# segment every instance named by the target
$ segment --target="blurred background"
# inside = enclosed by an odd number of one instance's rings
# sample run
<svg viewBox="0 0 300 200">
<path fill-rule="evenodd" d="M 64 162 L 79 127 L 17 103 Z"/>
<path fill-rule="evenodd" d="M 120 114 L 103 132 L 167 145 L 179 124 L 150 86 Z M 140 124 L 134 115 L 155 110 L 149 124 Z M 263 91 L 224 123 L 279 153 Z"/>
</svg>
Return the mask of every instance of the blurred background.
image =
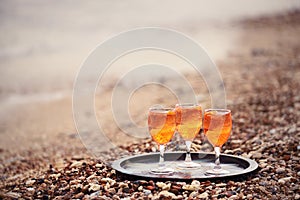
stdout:
<svg viewBox="0 0 300 200">
<path fill-rule="evenodd" d="M 54 1 L 44 1 L 0 0 L 0 149 L 7 151 L 18 151 L 30 148 L 38 148 L 43 145 L 47 146 L 52 143 L 63 142 L 63 137 L 77 137 L 72 116 L 72 88 L 78 70 L 91 51 L 100 43 L 121 32 L 135 28 L 152 26 L 173 29 L 187 35 L 203 46 L 214 61 L 218 64 L 226 60 L 232 49 L 236 48 L 244 29 L 236 24 L 241 20 L 247 18 L 280 13 L 300 7 L 300 3 L 296 0 L 274 1 L 247 0 L 241 1 L 228 0 L 224 1 L 175 1 L 171 0 L 163 1 L 147 1 L 142 2 L 137 0 L 126 1 L 89 1 L 85 2 L 76 0 Z M 106 106 L 110 102 L 102 103 L 98 101 L 98 105 L 103 113 L 107 111 Z M 128 65 L 135 57 L 115 64 L 121 66 Z M 113 133 L 119 130 L 114 126 L 104 127 Z M 107 75 L 107 82 L 111 75 Z"/>
</svg>

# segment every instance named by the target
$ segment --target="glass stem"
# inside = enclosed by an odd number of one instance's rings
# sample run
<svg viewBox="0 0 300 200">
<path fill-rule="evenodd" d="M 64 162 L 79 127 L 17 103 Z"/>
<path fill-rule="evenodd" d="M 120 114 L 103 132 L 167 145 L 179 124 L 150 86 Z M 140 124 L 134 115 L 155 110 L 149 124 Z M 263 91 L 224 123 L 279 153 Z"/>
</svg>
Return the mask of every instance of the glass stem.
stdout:
<svg viewBox="0 0 300 200">
<path fill-rule="evenodd" d="M 159 145 L 160 154 L 159 163 L 159 167 L 162 168 L 165 166 L 164 159 L 164 152 L 165 148 L 164 145 Z"/>
<path fill-rule="evenodd" d="M 187 150 L 186 151 L 186 155 L 185 162 L 192 162 L 190 151 L 190 149 L 192 142 L 190 141 L 185 141 L 186 146 Z"/>
<path fill-rule="evenodd" d="M 213 169 L 216 170 L 221 170 L 220 159 L 220 147 L 214 147 L 215 155 L 215 165 Z"/>
</svg>

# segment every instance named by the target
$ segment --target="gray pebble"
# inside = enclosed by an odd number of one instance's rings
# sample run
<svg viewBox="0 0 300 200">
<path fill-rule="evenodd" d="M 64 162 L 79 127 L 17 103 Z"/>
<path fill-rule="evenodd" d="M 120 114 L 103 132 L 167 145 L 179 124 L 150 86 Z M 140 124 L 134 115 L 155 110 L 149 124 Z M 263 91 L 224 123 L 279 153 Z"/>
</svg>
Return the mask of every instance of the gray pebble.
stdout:
<svg viewBox="0 0 300 200">
<path fill-rule="evenodd" d="M 151 191 L 146 189 L 143 190 L 143 191 L 146 196 L 150 195 L 151 193 Z"/>
<path fill-rule="evenodd" d="M 277 168 L 276 171 L 277 174 L 280 174 L 285 172 L 285 168 Z"/>
</svg>

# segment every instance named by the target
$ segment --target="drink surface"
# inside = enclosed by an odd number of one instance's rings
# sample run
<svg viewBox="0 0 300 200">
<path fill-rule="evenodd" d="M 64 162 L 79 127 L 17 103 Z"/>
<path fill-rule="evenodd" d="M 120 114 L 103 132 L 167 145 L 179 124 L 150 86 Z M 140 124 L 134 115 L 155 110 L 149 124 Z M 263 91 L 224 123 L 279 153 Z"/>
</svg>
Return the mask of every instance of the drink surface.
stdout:
<svg viewBox="0 0 300 200">
<path fill-rule="evenodd" d="M 156 110 L 152 111 L 150 110 L 148 117 L 148 123 L 149 131 L 151 135 L 153 140 L 159 144 L 165 144 L 169 142 L 172 138 L 175 131 L 176 126 L 175 119 L 175 112 L 173 111 L 160 111 Z"/>
<path fill-rule="evenodd" d="M 204 120 L 203 124 L 204 132 L 207 138 L 212 145 L 216 147 L 221 147 L 228 139 L 229 138 L 232 126 L 231 113 L 230 111 L 226 112 L 214 111 L 208 111 L 210 112 L 205 112 L 204 116 Z"/>
<path fill-rule="evenodd" d="M 200 130 L 202 125 L 202 110 L 200 106 L 194 106 L 188 107 L 180 106 L 176 106 L 175 111 L 176 109 L 176 128 L 179 133 L 183 139 L 187 141 L 191 141 L 196 137 Z"/>
</svg>

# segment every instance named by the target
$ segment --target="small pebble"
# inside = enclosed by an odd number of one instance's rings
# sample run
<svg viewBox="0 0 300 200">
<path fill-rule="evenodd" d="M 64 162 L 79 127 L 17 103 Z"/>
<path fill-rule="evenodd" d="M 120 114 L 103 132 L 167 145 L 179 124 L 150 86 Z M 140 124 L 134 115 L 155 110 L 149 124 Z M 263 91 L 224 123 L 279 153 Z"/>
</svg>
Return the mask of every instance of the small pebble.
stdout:
<svg viewBox="0 0 300 200">
<path fill-rule="evenodd" d="M 252 158 L 256 159 L 260 159 L 262 156 L 263 155 L 259 152 L 255 152 L 252 154 Z"/>
<path fill-rule="evenodd" d="M 270 156 L 267 160 L 270 162 L 276 162 L 277 160 L 275 158 L 271 157 Z"/>
<path fill-rule="evenodd" d="M 193 198 L 197 197 L 198 193 L 199 192 L 194 191 L 190 193 L 189 198 Z"/>
<path fill-rule="evenodd" d="M 115 188 L 111 188 L 107 190 L 110 194 L 115 194 L 116 192 Z"/>
<path fill-rule="evenodd" d="M 279 178 L 278 183 L 283 184 L 284 184 L 289 181 L 290 181 L 292 177 L 285 177 L 280 179 Z"/>
<path fill-rule="evenodd" d="M 98 163 L 94 166 L 97 168 L 102 168 L 103 166 L 103 164 Z"/>
<path fill-rule="evenodd" d="M 74 161 L 70 166 L 70 168 L 77 168 L 81 166 L 82 166 L 83 162 L 81 161 Z"/>
<path fill-rule="evenodd" d="M 126 183 L 122 182 L 120 183 L 119 184 L 120 189 L 121 188 L 128 187 L 128 184 Z"/>
<path fill-rule="evenodd" d="M 194 191 L 199 190 L 200 186 L 201 185 L 187 185 L 189 184 L 185 185 L 182 187 L 182 189 L 190 191 Z"/>
<path fill-rule="evenodd" d="M 173 199 L 177 197 L 176 196 L 174 193 L 169 192 L 165 190 L 161 191 L 158 195 L 160 198 L 161 196 Z"/>
<path fill-rule="evenodd" d="M 101 186 L 97 184 L 91 183 L 89 184 L 90 188 L 89 186 L 89 191 L 96 191 L 100 190 Z"/>
<path fill-rule="evenodd" d="M 160 188 L 162 188 L 166 186 L 166 184 L 162 182 L 157 182 L 156 185 Z"/>
<path fill-rule="evenodd" d="M 109 182 L 107 183 L 116 182 L 110 178 L 102 178 L 101 181 L 102 182 L 104 183 Z"/>
<path fill-rule="evenodd" d="M 274 129 L 272 129 L 268 132 L 271 134 L 275 134 L 276 132 L 276 130 Z"/>
<path fill-rule="evenodd" d="M 130 188 L 128 187 L 124 187 L 122 190 L 122 192 L 127 193 L 129 193 L 130 192 Z"/>
<path fill-rule="evenodd" d="M 215 185 L 217 186 L 215 187 L 226 187 L 228 185 L 225 183 L 220 183 Z"/>
<path fill-rule="evenodd" d="M 288 134 L 292 134 L 296 132 L 296 126 L 291 127 L 288 131 Z"/>
<path fill-rule="evenodd" d="M 154 190 L 155 188 L 155 187 L 150 185 L 150 186 L 145 187 L 149 190 Z"/>
<path fill-rule="evenodd" d="M 91 192 L 90 197 L 95 197 L 99 196 L 100 192 L 101 191 L 97 191 L 92 193 Z"/>
<path fill-rule="evenodd" d="M 191 184 L 191 185 L 195 185 L 199 186 L 200 184 L 201 183 L 197 180 L 193 180 Z"/>
<path fill-rule="evenodd" d="M 151 191 L 146 189 L 143 190 L 143 191 L 146 196 L 150 195 L 151 193 Z"/>
<path fill-rule="evenodd" d="M 59 174 L 52 174 L 48 177 L 51 177 L 52 179 L 52 177 L 56 179 L 57 180 L 61 175 L 61 173 L 57 173 Z"/>
<path fill-rule="evenodd" d="M 285 172 L 285 169 L 283 168 L 277 168 L 276 171 L 277 174 L 280 174 Z"/>
<path fill-rule="evenodd" d="M 254 182 L 260 181 L 259 180 L 259 178 L 257 177 L 251 180 Z"/>
<path fill-rule="evenodd" d="M 239 196 L 235 195 L 233 195 L 228 198 L 229 200 L 233 200 L 240 199 Z"/>
<path fill-rule="evenodd" d="M 31 191 L 29 192 L 35 191 L 35 189 L 31 187 L 26 189 L 28 190 L 26 191 Z"/>
<path fill-rule="evenodd" d="M 262 168 L 264 168 L 269 164 L 266 163 L 262 163 L 258 165 Z"/>
<path fill-rule="evenodd" d="M 138 189 L 138 191 L 143 191 L 143 186 L 139 186 Z"/>
<path fill-rule="evenodd" d="M 209 194 L 206 192 L 204 192 L 200 194 L 197 196 L 199 199 L 204 199 L 208 198 Z"/>
<path fill-rule="evenodd" d="M 84 193 L 80 192 L 81 193 L 78 193 L 74 195 L 74 199 L 80 199 L 84 197 Z"/>
<path fill-rule="evenodd" d="M 26 186 L 30 186 L 34 184 L 36 181 L 37 180 L 30 180 L 26 181 L 25 185 L 26 183 Z"/>
<path fill-rule="evenodd" d="M 13 192 L 9 192 L 5 194 L 5 196 L 12 199 L 16 199 L 21 198 L 21 195 L 19 193 Z"/>
</svg>

